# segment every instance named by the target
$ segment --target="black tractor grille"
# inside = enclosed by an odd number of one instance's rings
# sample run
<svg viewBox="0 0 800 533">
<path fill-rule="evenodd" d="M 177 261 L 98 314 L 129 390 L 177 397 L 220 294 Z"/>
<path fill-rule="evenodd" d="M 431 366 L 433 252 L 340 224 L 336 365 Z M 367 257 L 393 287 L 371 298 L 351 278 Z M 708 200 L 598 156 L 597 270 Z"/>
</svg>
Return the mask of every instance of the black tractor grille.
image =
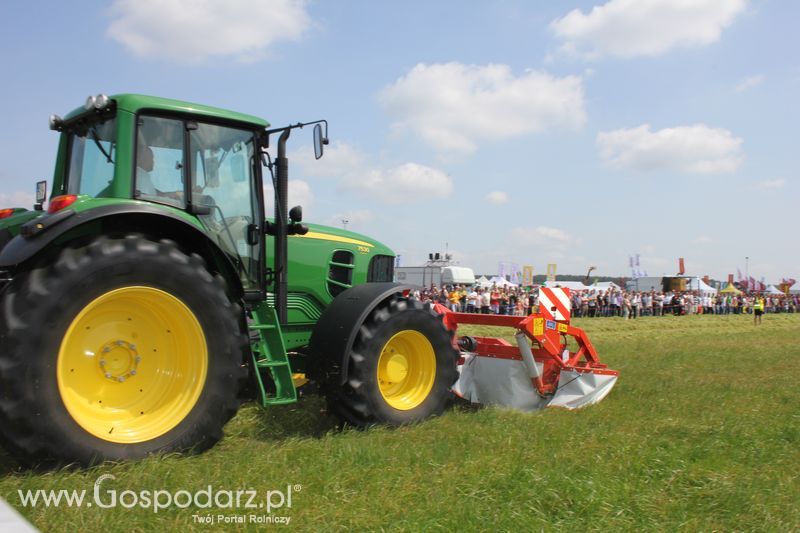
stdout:
<svg viewBox="0 0 800 533">
<path fill-rule="evenodd" d="M 329 293 L 334 297 L 352 286 L 352 280 L 354 265 L 354 255 L 351 251 L 338 250 L 333 253 L 329 266 L 327 282 Z"/>
<path fill-rule="evenodd" d="M 394 271 L 394 257 L 385 255 L 376 255 L 371 259 L 368 270 L 367 281 L 370 282 L 389 282 L 393 281 Z"/>
</svg>

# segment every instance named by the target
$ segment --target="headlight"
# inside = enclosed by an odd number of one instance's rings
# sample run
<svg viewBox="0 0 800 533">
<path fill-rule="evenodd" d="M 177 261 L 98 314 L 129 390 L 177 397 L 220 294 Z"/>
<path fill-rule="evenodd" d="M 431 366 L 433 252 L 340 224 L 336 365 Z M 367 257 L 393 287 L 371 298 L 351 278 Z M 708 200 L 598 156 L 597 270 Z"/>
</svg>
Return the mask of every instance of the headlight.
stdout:
<svg viewBox="0 0 800 533">
<path fill-rule="evenodd" d="M 96 97 L 90 95 L 87 99 L 84 106 L 86 110 L 88 110 L 92 109 L 95 105 L 95 103 Z"/>
<path fill-rule="evenodd" d="M 49 121 L 49 126 L 51 130 L 58 130 L 61 126 L 63 119 L 58 115 L 54 114 L 50 116 Z"/>
<path fill-rule="evenodd" d="M 99 110 L 103 109 L 107 106 L 109 102 L 109 98 L 105 95 L 101 93 L 97 95 L 94 99 L 94 107 Z"/>
</svg>

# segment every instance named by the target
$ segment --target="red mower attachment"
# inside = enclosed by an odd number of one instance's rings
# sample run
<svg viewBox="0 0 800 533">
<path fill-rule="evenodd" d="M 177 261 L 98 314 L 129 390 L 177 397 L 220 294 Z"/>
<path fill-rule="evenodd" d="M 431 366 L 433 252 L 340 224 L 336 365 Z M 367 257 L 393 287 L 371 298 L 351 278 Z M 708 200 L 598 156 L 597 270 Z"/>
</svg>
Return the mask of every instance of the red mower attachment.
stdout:
<svg viewBox="0 0 800 533">
<path fill-rule="evenodd" d="M 611 391 L 619 374 L 600 362 L 596 351 L 583 330 L 570 325 L 570 296 L 568 288 L 541 288 L 539 300 L 539 312 L 527 317 L 457 313 L 451 312 L 441 305 L 435 308 L 443 314 L 446 327 L 456 332 L 459 324 L 470 324 L 516 328 L 516 346 L 500 338 L 480 337 L 456 337 L 461 356 L 458 367 L 461 376 L 452 389 L 457 395 L 474 403 L 501 405 L 531 411 L 550 406 L 557 406 L 573 409 L 599 402 Z"/>
</svg>

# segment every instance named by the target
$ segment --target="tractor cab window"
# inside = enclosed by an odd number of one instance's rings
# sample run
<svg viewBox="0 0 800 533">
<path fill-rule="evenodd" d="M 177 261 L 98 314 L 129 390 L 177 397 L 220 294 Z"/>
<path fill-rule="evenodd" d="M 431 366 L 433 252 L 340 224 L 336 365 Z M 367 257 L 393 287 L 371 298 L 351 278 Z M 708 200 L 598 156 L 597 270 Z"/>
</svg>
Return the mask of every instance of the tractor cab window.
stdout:
<svg viewBox="0 0 800 533">
<path fill-rule="evenodd" d="M 91 124 L 82 124 L 69 132 L 69 157 L 67 181 L 67 193 L 72 194 L 83 194 L 93 196 L 101 196 L 103 191 L 108 187 L 114 176 L 114 161 L 116 157 L 116 134 L 115 119 L 111 118 L 102 122 Z"/>
<path fill-rule="evenodd" d="M 208 213 L 199 216 L 209 232 L 240 268 L 240 274 L 245 287 L 257 286 L 258 245 L 250 242 L 248 231 L 257 220 L 259 211 L 253 173 L 254 133 L 250 131 L 209 124 L 198 123 L 190 125 L 191 183 L 193 205 L 208 207 Z"/>
<path fill-rule="evenodd" d="M 183 168 L 184 164 L 184 126 L 181 120 L 145 116 L 139 118 L 137 136 L 135 186 L 135 198 L 157 202 L 183 208 L 185 204 Z"/>
</svg>

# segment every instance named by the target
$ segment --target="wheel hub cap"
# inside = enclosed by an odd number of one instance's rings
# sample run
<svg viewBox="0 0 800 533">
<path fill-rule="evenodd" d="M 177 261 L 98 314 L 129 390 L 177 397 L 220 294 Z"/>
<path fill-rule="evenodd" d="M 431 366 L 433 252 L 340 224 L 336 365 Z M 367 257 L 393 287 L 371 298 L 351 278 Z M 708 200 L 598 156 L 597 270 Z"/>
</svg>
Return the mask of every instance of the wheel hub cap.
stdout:
<svg viewBox="0 0 800 533">
<path fill-rule="evenodd" d="M 390 383 L 397 383 L 402 381 L 408 376 L 408 360 L 401 354 L 395 353 L 390 355 L 387 363 L 386 372 L 386 377 Z"/>
<path fill-rule="evenodd" d="M 106 378 L 112 381 L 121 383 L 130 378 L 136 375 L 139 364 L 141 360 L 141 356 L 137 353 L 135 345 L 123 340 L 117 340 L 113 342 L 106 344 L 99 352 L 97 359 L 102 372 Z"/>
<path fill-rule="evenodd" d="M 436 355 L 430 342 L 424 334 L 415 330 L 403 330 L 392 336 L 384 346 L 379 357 L 377 369 L 377 376 L 380 393 L 388 405 L 399 410 L 411 410 L 421 405 L 430 395 L 436 376 Z"/>
</svg>

